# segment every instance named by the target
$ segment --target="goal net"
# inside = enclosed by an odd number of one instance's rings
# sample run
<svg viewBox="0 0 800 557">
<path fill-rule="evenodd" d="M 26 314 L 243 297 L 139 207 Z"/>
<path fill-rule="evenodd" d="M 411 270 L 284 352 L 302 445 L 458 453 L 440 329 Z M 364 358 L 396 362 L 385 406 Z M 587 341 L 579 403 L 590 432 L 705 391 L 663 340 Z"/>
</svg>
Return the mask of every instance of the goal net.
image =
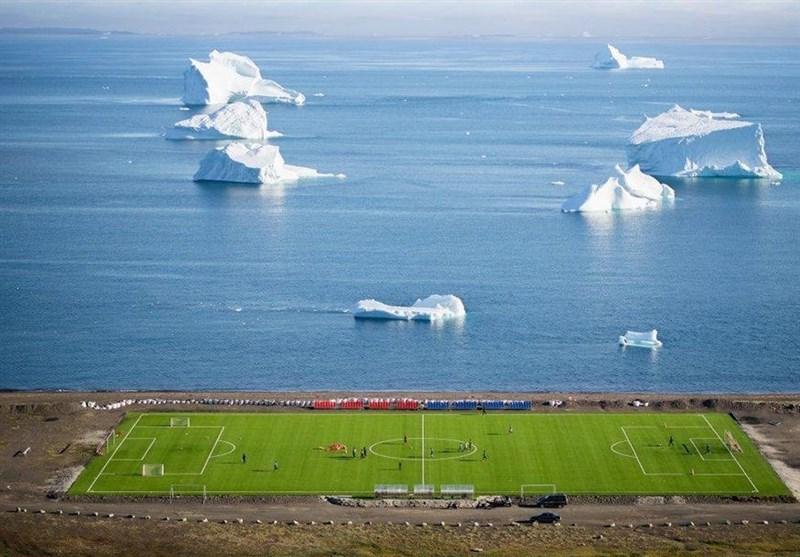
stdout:
<svg viewBox="0 0 800 557">
<path fill-rule="evenodd" d="M 142 476 L 147 477 L 157 477 L 164 476 L 164 464 L 142 464 Z"/>
<path fill-rule="evenodd" d="M 522 484 L 520 487 L 520 498 L 533 497 L 539 497 L 543 495 L 550 495 L 556 493 L 556 484 L 544 483 L 539 484 Z"/>
<path fill-rule="evenodd" d="M 730 431 L 725 431 L 724 435 L 726 444 L 730 450 L 739 453 L 743 453 L 742 449 L 738 442 Z"/>
<path fill-rule="evenodd" d="M 204 504 L 207 499 L 207 489 L 206 484 L 172 484 L 170 487 L 170 499 L 171 503 L 173 500 L 182 496 L 192 496 L 196 497 L 201 496 Z"/>
<path fill-rule="evenodd" d="M 170 427 L 190 427 L 190 417 L 170 417 Z"/>
<path fill-rule="evenodd" d="M 110 433 L 100 442 L 96 448 L 96 454 L 101 455 L 106 453 L 110 451 L 112 447 L 116 442 L 116 432 L 113 428 Z"/>
</svg>

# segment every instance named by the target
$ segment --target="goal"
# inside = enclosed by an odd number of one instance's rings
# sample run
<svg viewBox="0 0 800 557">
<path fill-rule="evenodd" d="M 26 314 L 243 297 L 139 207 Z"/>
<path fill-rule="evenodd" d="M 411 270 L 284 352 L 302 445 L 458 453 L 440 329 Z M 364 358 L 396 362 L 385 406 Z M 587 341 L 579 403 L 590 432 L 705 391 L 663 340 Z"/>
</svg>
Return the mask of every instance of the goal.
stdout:
<svg viewBox="0 0 800 557">
<path fill-rule="evenodd" d="M 190 417 L 170 417 L 170 427 L 190 427 Z"/>
<path fill-rule="evenodd" d="M 159 477 L 164 476 L 164 464 L 142 464 L 142 476 L 147 477 Z"/>
<path fill-rule="evenodd" d="M 106 453 L 110 451 L 112 447 L 116 442 L 116 432 L 113 428 L 110 433 L 100 442 L 96 448 L 96 454 L 101 455 Z"/>
<path fill-rule="evenodd" d="M 193 496 L 195 497 L 202 496 L 202 502 L 205 503 L 207 499 L 207 488 L 206 484 L 172 484 L 170 487 L 170 502 L 173 502 L 176 498 L 180 498 L 182 496 Z"/>
<path fill-rule="evenodd" d="M 524 499 L 527 497 L 539 497 L 543 495 L 549 495 L 557 493 L 557 488 L 556 484 L 546 483 L 542 483 L 540 484 L 521 484 L 520 489 L 520 498 Z"/>
</svg>

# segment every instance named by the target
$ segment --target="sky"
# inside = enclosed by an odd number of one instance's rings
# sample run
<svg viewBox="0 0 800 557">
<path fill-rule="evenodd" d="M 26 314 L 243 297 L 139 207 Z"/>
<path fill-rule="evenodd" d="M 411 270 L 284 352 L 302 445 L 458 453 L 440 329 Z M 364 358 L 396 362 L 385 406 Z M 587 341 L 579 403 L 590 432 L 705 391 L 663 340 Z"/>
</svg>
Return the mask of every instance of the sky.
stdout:
<svg viewBox="0 0 800 557">
<path fill-rule="evenodd" d="M 0 0 L 0 27 L 74 27 L 162 34 L 211 34 L 235 32 L 309 32 L 334 36 L 399 36 L 412 37 L 480 35 L 510 35 L 523 38 L 563 38 L 589 36 L 596 38 L 633 39 L 720 40 L 735 42 L 800 42 L 800 0 L 459 0 L 72 0 Z"/>
</svg>

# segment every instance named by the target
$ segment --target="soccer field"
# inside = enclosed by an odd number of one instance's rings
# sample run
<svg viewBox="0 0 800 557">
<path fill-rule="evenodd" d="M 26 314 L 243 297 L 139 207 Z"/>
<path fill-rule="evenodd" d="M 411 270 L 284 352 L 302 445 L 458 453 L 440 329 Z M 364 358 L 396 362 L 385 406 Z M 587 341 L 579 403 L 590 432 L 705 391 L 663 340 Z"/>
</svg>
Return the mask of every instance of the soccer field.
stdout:
<svg viewBox="0 0 800 557">
<path fill-rule="evenodd" d="M 410 493 L 416 485 L 433 485 L 438 494 L 442 485 L 473 485 L 476 494 L 536 494 L 558 492 L 573 494 L 706 494 L 772 496 L 789 492 L 749 439 L 727 414 L 641 413 L 499 413 L 363 412 L 247 413 L 131 413 L 123 421 L 104 455 L 93 458 L 70 490 L 71 494 L 336 494 L 371 495 L 378 484 L 406 485 Z M 164 475 L 143 475 L 143 465 Z M 730 449 L 730 435 L 742 450 Z M 346 450 L 333 450 L 336 445 L 346 445 Z"/>
</svg>

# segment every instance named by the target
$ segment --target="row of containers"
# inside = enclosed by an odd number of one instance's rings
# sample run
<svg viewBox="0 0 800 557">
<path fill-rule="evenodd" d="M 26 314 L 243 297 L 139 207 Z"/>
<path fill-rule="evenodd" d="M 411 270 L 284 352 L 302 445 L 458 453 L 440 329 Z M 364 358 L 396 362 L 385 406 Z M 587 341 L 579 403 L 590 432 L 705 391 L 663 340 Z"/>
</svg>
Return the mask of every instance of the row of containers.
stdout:
<svg viewBox="0 0 800 557">
<path fill-rule="evenodd" d="M 312 407 L 318 410 L 453 410 L 461 411 L 482 410 L 488 411 L 495 410 L 530 410 L 534 407 L 530 400 L 477 400 L 473 399 L 451 400 L 421 400 L 406 398 L 348 398 L 344 399 L 324 399 L 314 400 Z"/>
</svg>

